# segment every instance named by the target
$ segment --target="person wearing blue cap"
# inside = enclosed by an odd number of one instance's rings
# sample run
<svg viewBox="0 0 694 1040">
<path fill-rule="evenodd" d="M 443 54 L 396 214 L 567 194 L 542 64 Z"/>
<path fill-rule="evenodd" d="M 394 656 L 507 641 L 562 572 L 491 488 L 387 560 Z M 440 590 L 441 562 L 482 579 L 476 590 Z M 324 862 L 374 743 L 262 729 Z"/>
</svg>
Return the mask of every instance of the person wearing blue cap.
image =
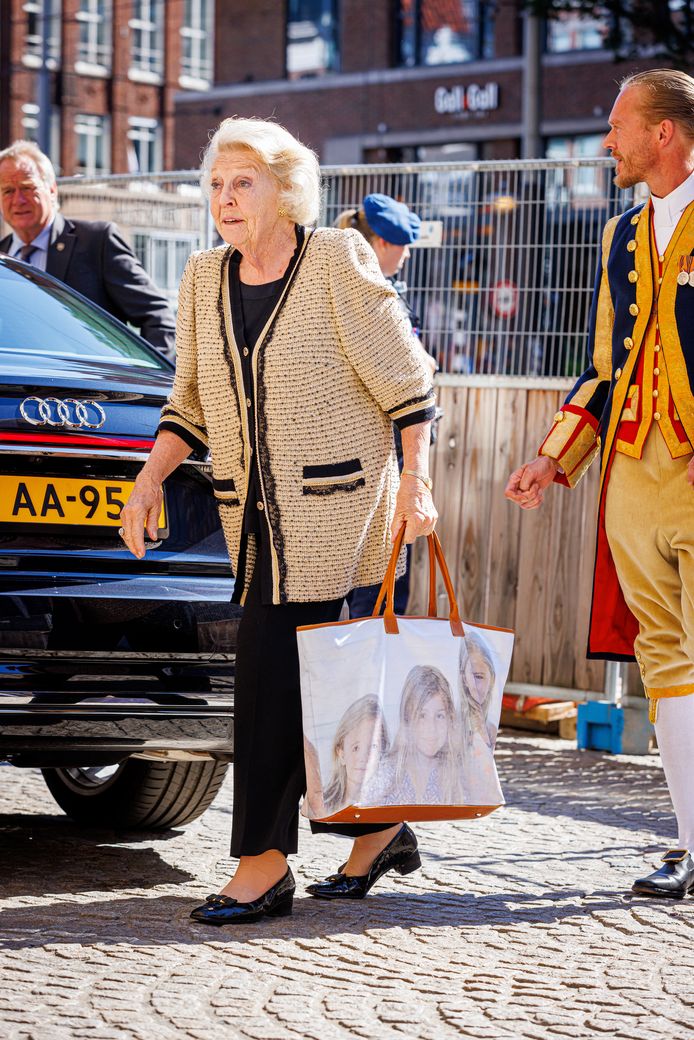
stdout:
<svg viewBox="0 0 694 1040">
<path fill-rule="evenodd" d="M 419 338 L 420 320 L 406 300 L 407 284 L 398 277 L 404 264 L 410 255 L 410 248 L 420 236 L 421 219 L 403 203 L 383 193 L 372 193 L 364 197 L 360 207 L 343 211 L 335 221 L 335 226 L 342 229 L 353 228 L 361 233 L 374 250 L 383 274 L 396 290 L 402 308 L 407 316 L 424 361 L 433 377 L 437 367 L 435 359 L 426 351 Z M 351 618 L 371 615 L 377 599 L 379 585 L 354 588 L 346 598 Z M 412 546 L 407 545 L 407 571 L 395 582 L 395 613 L 405 614 L 409 595 Z M 399 466 L 402 471 L 402 454 L 399 432 L 395 427 L 394 432 Z M 433 444 L 435 423 L 431 425 L 432 442 Z"/>
</svg>

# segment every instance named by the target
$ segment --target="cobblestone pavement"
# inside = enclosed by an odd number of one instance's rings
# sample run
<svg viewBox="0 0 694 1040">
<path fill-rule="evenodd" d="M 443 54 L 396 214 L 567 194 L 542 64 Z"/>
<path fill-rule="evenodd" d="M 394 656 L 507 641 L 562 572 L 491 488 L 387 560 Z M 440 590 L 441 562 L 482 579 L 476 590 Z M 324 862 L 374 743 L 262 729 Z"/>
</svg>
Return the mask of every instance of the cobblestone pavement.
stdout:
<svg viewBox="0 0 694 1040">
<path fill-rule="evenodd" d="M 165 836 L 80 831 L 56 809 L 37 772 L 2 768 L 0 814 L 0 1037 L 4 1040 L 96 1040 L 242 1037 L 251 1040 L 317 1040 L 473 1037 L 488 1040 L 559 1037 L 681 1038 L 694 1036 L 694 900 L 659 902 L 626 895 L 633 878 L 652 868 L 663 845 L 674 844 L 673 824 L 658 758 L 619 758 L 573 750 L 569 743 L 523 735 L 502 737 L 498 756 L 509 806 L 479 822 L 418 825 L 424 870 L 406 878 L 384 878 L 363 903 L 322 904 L 303 895 L 303 884 L 334 869 L 346 845 L 341 839 L 304 833 L 294 865 L 299 888 L 293 917 L 215 931 L 187 920 L 190 908 L 228 875 L 229 785 L 201 821 Z"/>
</svg>

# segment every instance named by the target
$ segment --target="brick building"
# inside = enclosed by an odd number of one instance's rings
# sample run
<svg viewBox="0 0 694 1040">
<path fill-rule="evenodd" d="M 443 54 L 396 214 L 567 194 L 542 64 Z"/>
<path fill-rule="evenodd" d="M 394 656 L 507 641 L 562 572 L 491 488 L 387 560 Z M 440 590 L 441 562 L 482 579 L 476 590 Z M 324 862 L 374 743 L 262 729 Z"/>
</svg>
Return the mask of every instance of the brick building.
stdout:
<svg viewBox="0 0 694 1040">
<path fill-rule="evenodd" d="M 174 121 L 174 96 L 184 89 L 204 90 L 212 80 L 212 44 L 214 32 L 214 0 L 4 0 L 0 6 L 0 148 L 17 138 L 41 139 L 42 120 L 47 116 L 50 129 L 48 150 L 57 169 L 65 175 L 80 173 L 91 175 L 112 172 L 150 172 L 172 168 L 175 162 Z M 41 98 L 47 98 L 49 112 L 41 113 Z"/>
<path fill-rule="evenodd" d="M 604 43 L 606 26 L 599 20 L 569 15 L 528 32 L 516 0 L 333 0 L 254 0 L 253 4 L 217 0 L 213 84 L 210 90 L 176 95 L 176 166 L 195 167 L 210 129 L 228 114 L 274 116 L 318 152 L 323 163 L 514 158 L 524 154 L 564 157 L 598 154 L 617 80 L 628 72 L 654 63 L 647 61 L 616 66 Z M 527 148 L 529 115 L 523 104 L 523 97 L 539 99 L 532 147 Z M 533 90 L 532 50 L 539 51 L 540 90 Z"/>
</svg>

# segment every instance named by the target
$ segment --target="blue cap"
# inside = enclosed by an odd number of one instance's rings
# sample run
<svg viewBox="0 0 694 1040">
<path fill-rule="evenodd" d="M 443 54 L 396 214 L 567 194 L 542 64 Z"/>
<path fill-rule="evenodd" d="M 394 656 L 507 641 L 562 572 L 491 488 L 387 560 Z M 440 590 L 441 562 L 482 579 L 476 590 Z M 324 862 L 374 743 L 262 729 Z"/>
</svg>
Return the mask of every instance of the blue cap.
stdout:
<svg viewBox="0 0 694 1040">
<path fill-rule="evenodd" d="M 403 203 L 397 201 L 391 197 L 380 193 L 371 193 L 364 198 L 362 205 L 368 225 L 374 233 L 389 243 L 402 246 L 414 243 L 419 236 L 421 223 L 420 218 Z"/>
</svg>

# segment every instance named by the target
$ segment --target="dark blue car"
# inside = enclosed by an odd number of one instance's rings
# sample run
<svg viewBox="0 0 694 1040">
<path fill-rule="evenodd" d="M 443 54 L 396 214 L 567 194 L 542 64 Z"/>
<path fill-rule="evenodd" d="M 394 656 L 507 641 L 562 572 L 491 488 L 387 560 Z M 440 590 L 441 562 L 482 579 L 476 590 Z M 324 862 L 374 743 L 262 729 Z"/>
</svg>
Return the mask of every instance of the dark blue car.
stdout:
<svg viewBox="0 0 694 1040">
<path fill-rule="evenodd" d="M 168 828 L 197 818 L 212 803 L 233 754 L 233 666 L 239 608 L 230 603 L 233 581 L 212 491 L 209 463 L 193 456 L 167 480 L 158 539 L 138 563 L 124 547 L 118 535 L 120 509 L 153 442 L 159 414 L 173 381 L 173 366 L 126 327 L 49 276 L 10 258 L 0 258 L 0 760 L 21 767 L 40 767 L 56 802 L 78 822 L 103 826 Z"/>
</svg>

